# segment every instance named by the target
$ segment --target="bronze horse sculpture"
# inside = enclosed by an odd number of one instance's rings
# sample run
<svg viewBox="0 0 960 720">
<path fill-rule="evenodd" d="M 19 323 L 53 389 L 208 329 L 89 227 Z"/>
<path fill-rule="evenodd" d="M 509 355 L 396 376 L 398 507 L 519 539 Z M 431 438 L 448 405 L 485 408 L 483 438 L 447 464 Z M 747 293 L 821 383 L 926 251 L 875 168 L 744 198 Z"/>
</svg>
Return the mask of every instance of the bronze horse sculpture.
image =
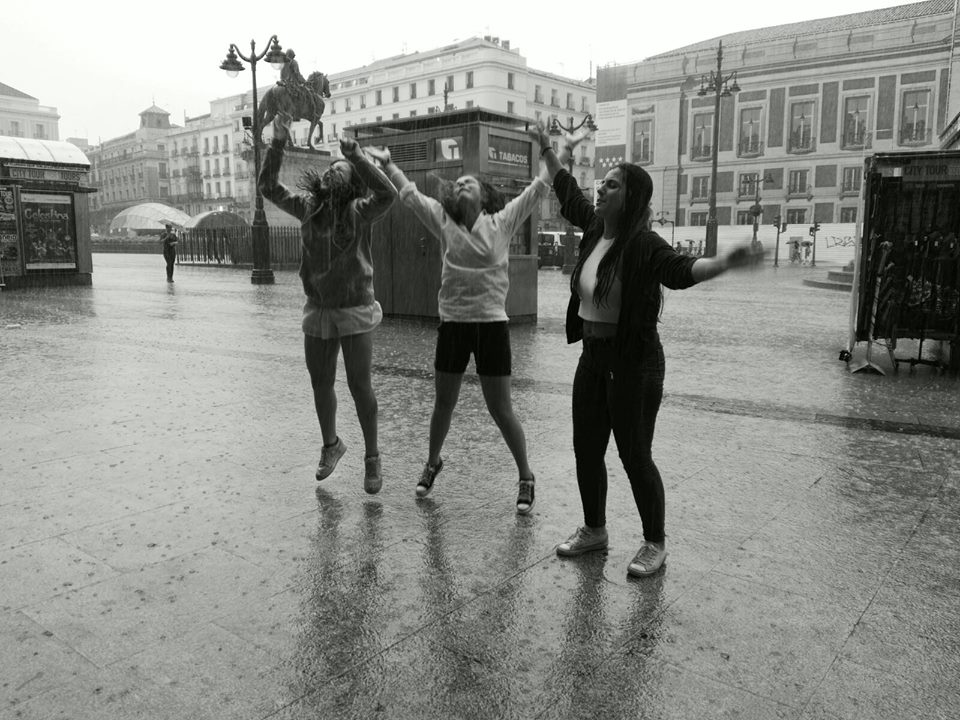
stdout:
<svg viewBox="0 0 960 720">
<path fill-rule="evenodd" d="M 297 90 L 278 84 L 266 91 L 258 107 L 257 125 L 260 135 L 256 140 L 262 143 L 262 129 L 278 115 L 288 115 L 293 121 L 302 120 L 310 120 L 310 125 L 307 141 L 310 148 L 314 150 L 313 135 L 315 130 L 319 129 L 318 139 L 322 141 L 323 135 L 323 124 L 321 120 L 325 107 L 324 98 L 330 98 L 329 81 L 322 72 L 315 71 L 309 75 L 305 83 Z M 293 140 L 287 140 L 291 145 Z"/>
</svg>

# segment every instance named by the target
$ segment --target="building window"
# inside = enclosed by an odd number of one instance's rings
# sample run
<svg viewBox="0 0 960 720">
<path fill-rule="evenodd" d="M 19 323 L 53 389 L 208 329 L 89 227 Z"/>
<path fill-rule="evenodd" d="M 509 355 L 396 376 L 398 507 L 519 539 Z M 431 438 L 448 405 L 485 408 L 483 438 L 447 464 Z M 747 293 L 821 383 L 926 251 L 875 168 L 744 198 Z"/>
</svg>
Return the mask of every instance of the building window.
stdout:
<svg viewBox="0 0 960 720">
<path fill-rule="evenodd" d="M 738 210 L 736 214 L 736 225 L 753 225 L 754 220 L 753 215 L 750 211 L 746 210 Z"/>
<path fill-rule="evenodd" d="M 749 173 L 741 173 L 739 177 L 738 192 L 738 198 L 755 198 L 757 193 L 759 174 L 755 172 Z"/>
<path fill-rule="evenodd" d="M 360 109 L 365 109 L 367 106 L 366 100 L 366 96 L 365 94 L 360 96 L 359 101 L 359 105 Z"/>
<path fill-rule="evenodd" d="M 167 164 L 164 162 L 160 162 L 158 165 L 158 174 L 160 178 L 167 178 Z"/>
<path fill-rule="evenodd" d="M 806 224 L 806 209 L 788 209 L 786 215 L 786 223 L 789 225 L 802 225 Z"/>
<path fill-rule="evenodd" d="M 399 86 L 394 86 L 392 89 L 392 100 L 394 103 L 399 102 Z"/>
<path fill-rule="evenodd" d="M 466 108 L 473 108 L 474 106 L 474 101 L 472 100 L 467 100 L 465 104 Z"/>
<path fill-rule="evenodd" d="M 513 101 L 507 101 L 507 113 L 512 114 L 516 113 L 515 112 L 515 105 Z"/>
<path fill-rule="evenodd" d="M 712 146 L 713 112 L 694 115 L 693 132 L 693 138 L 691 150 L 691 157 L 694 159 L 710 159 L 712 154 Z"/>
<path fill-rule="evenodd" d="M 428 96 L 432 96 L 436 94 L 436 83 L 435 79 L 429 79 L 427 82 L 427 92 Z"/>
<path fill-rule="evenodd" d="M 400 117 L 399 113 L 393 113 L 392 115 L 392 119 L 396 120 L 400 118 Z"/>
<path fill-rule="evenodd" d="M 409 112 L 409 116 L 411 117 L 415 117 L 417 115 L 417 111 L 415 110 L 410 110 Z"/>
<path fill-rule="evenodd" d="M 815 149 L 815 141 L 812 133 L 813 129 L 814 105 L 813 101 L 806 101 L 793 104 L 791 108 L 791 122 L 789 152 L 809 152 Z"/>
<path fill-rule="evenodd" d="M 228 174 L 230 171 L 230 161 L 229 156 L 228 158 L 224 158 L 223 163 L 223 170 L 224 174 Z"/>
<path fill-rule="evenodd" d="M 453 92 L 455 88 L 454 81 L 454 75 L 448 75 L 446 81 L 445 86 L 445 90 L 449 92 Z"/>
<path fill-rule="evenodd" d="M 40 124 L 35 124 L 34 139 L 45 139 L 45 130 L 44 126 Z"/>
<path fill-rule="evenodd" d="M 225 182 L 225 186 L 226 196 L 228 197 L 232 197 L 232 184 L 229 180 Z"/>
<path fill-rule="evenodd" d="M 761 140 L 762 134 L 762 127 L 761 108 L 755 107 L 741 109 L 739 136 L 738 155 L 742 157 L 754 157 L 762 154 L 763 148 Z"/>
<path fill-rule="evenodd" d="M 534 102 L 541 104 L 545 103 L 544 102 L 544 98 L 541 85 L 535 85 L 534 94 Z"/>
<path fill-rule="evenodd" d="M 209 138 L 204 138 L 204 154 L 207 155 L 209 154 Z"/>
<path fill-rule="evenodd" d="M 515 74 L 511 72 L 507 72 L 507 89 L 513 90 L 515 81 Z"/>
<path fill-rule="evenodd" d="M 409 89 L 410 95 L 410 99 L 417 99 L 417 85 L 414 81 L 414 83 L 410 83 Z"/>
<path fill-rule="evenodd" d="M 861 187 L 862 171 L 862 167 L 848 167 L 843 169 L 842 174 L 842 178 L 841 193 L 859 193 Z"/>
<path fill-rule="evenodd" d="M 344 111 L 349 113 L 352 109 L 351 97 L 348 97 L 344 99 Z"/>
<path fill-rule="evenodd" d="M 559 94 L 557 89 L 553 88 L 551 90 L 551 99 L 550 104 L 554 107 L 559 107 Z"/>
<path fill-rule="evenodd" d="M 572 92 L 568 92 L 566 95 L 566 109 L 571 110 L 575 110 L 575 105 Z"/>
<path fill-rule="evenodd" d="M 900 145 L 921 145 L 930 143 L 931 135 L 928 122 L 928 114 L 930 107 L 930 90 L 917 90 L 904 92 L 901 110 L 900 129 Z"/>
<path fill-rule="evenodd" d="M 864 96 L 846 98 L 844 104 L 844 124 L 841 147 L 847 149 L 864 149 L 867 139 L 867 128 L 869 124 L 869 97 Z"/>
<path fill-rule="evenodd" d="M 690 216 L 690 226 L 706 226 L 708 218 L 708 212 L 691 212 L 689 218 Z"/>
<path fill-rule="evenodd" d="M 842 223 L 855 223 L 857 220 L 857 207 L 841 207 L 840 210 L 839 221 Z"/>
<path fill-rule="evenodd" d="M 692 178 L 692 199 L 697 200 L 706 200 L 709 196 L 709 176 L 700 176 Z"/>
<path fill-rule="evenodd" d="M 633 139 L 632 162 L 640 164 L 652 163 L 652 119 L 644 119 L 633 122 Z"/>
<path fill-rule="evenodd" d="M 377 89 L 379 90 L 375 90 L 375 104 L 379 106 L 380 105 L 382 105 L 382 90 Z"/>
<path fill-rule="evenodd" d="M 20 125 L 19 121 L 10 121 L 10 130 L 11 136 L 15 137 L 19 137 L 21 134 Z"/>
<path fill-rule="evenodd" d="M 466 76 L 466 88 L 474 88 L 474 75 L 473 71 L 467 71 Z"/>
<path fill-rule="evenodd" d="M 223 135 L 222 152 L 228 152 L 230 147 L 229 138 L 227 134 Z"/>
<path fill-rule="evenodd" d="M 793 195 L 806 195 L 808 188 L 808 170 L 791 170 L 789 174 L 788 194 Z"/>
</svg>

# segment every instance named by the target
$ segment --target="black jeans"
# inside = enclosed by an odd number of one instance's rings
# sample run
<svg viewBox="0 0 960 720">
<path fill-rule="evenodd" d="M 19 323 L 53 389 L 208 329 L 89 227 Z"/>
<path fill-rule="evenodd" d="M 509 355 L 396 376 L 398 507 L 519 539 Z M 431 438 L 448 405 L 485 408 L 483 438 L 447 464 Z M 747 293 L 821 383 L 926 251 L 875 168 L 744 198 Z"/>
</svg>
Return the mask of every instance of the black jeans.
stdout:
<svg viewBox="0 0 960 720">
<path fill-rule="evenodd" d="M 168 280 L 173 280 L 174 266 L 176 258 L 176 251 L 171 249 L 172 250 L 164 250 L 163 254 L 166 264 L 166 272 Z"/>
<path fill-rule="evenodd" d="M 662 400 L 665 366 L 663 350 L 659 341 L 648 343 L 638 358 L 619 358 L 611 339 L 585 339 L 574 381 L 572 411 L 577 478 L 583 507 L 585 524 L 593 528 L 606 525 L 607 476 L 605 454 L 612 429 L 621 461 L 627 473 L 642 522 L 645 541 L 662 542 L 665 537 L 664 523 L 665 505 L 663 482 L 652 457 L 652 444 L 657 414 Z"/>
</svg>

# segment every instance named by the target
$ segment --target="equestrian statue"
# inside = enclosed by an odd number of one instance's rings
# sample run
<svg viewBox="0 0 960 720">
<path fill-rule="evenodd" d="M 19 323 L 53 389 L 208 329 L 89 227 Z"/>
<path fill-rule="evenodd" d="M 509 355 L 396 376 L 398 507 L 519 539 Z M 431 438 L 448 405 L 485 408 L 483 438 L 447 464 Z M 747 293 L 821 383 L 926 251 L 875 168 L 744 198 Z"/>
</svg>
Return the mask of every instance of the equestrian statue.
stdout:
<svg viewBox="0 0 960 720">
<path fill-rule="evenodd" d="M 260 131 L 257 141 L 262 143 L 262 129 L 278 115 L 290 117 L 292 121 L 309 120 L 308 144 L 311 149 L 315 149 L 313 143 L 314 130 L 320 131 L 317 137 L 322 142 L 323 134 L 323 124 L 321 120 L 325 107 L 324 98 L 330 98 L 329 80 L 322 72 L 313 72 L 305 80 L 301 74 L 292 49 L 287 49 L 286 54 L 288 59 L 281 72 L 281 80 L 273 87 L 266 91 L 258 107 L 257 127 Z M 288 142 L 292 147 L 292 140 L 288 138 Z"/>
</svg>

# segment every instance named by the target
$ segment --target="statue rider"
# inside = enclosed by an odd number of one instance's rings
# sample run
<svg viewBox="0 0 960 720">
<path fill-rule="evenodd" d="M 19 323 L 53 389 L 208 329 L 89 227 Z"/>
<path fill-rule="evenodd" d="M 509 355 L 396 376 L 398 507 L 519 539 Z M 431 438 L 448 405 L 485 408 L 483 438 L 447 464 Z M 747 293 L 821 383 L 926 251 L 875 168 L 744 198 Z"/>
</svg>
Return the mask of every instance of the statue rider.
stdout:
<svg viewBox="0 0 960 720">
<path fill-rule="evenodd" d="M 304 97 L 306 93 L 306 81 L 299 69 L 299 64 L 295 59 L 296 55 L 293 49 L 287 49 L 285 53 L 287 57 L 287 61 L 284 65 L 281 71 L 281 79 L 277 84 L 282 87 L 286 88 L 293 98 L 295 102 Z"/>
</svg>

